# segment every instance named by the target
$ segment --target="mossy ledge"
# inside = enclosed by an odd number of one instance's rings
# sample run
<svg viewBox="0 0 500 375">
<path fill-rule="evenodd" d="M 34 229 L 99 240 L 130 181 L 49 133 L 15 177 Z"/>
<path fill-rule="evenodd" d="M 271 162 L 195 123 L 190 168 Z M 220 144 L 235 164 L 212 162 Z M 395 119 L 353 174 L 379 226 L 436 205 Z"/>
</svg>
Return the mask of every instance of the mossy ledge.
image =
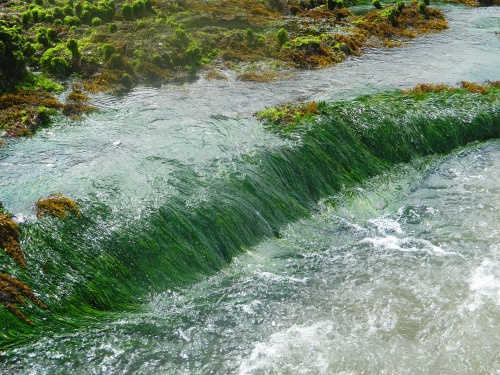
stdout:
<svg viewBox="0 0 500 375">
<path fill-rule="evenodd" d="M 470 83 L 466 88 L 442 90 L 436 86 L 405 93 L 398 91 L 345 102 L 310 104 L 295 112 L 302 116 L 300 120 L 266 125 L 269 129 L 290 140 L 279 146 L 261 149 L 234 164 L 224 180 L 217 174 L 205 181 L 203 203 L 186 205 L 186 201 L 195 202 L 198 189 L 192 189 L 190 180 L 185 182 L 185 195 L 171 197 L 154 210 L 131 222 L 126 221 L 117 226 L 117 212 L 96 200 L 83 204 L 81 217 L 70 215 L 63 219 L 49 217 L 22 225 L 20 241 L 29 259 L 30 269 L 20 269 L 15 276 L 36 290 L 50 310 L 31 309 L 29 318 L 36 326 L 30 327 L 4 309 L 0 309 L 0 349 L 40 335 L 57 334 L 113 312 L 133 308 L 147 301 L 147 296 L 194 282 L 225 267 L 233 257 L 270 236 L 277 236 L 284 225 L 310 214 L 320 200 L 387 170 L 397 163 L 406 162 L 422 156 L 449 152 L 470 142 L 482 141 L 500 136 L 500 88 L 493 83 L 475 93 Z"/>
<path fill-rule="evenodd" d="M 0 90 L 3 94 L 26 97 L 22 105 L 11 97 L 5 97 L 0 105 L 0 134 L 4 137 L 18 137 L 32 134 L 38 127 L 48 124 L 55 111 L 66 107 L 48 93 L 62 88 L 53 81 L 67 82 L 68 77 L 82 84 L 76 91 L 85 100 L 84 92 L 108 91 L 121 92 L 139 84 L 157 85 L 194 79 L 200 72 L 209 79 L 225 79 L 224 71 L 233 69 L 246 72 L 237 76 L 239 81 L 266 82 L 287 77 L 283 70 L 299 68 L 322 68 L 342 61 L 350 55 L 359 55 L 365 47 L 385 47 L 404 46 L 404 40 L 429 32 L 437 32 L 448 27 L 442 13 L 423 2 L 400 2 L 396 5 L 380 6 L 364 16 L 355 16 L 349 9 L 356 1 L 249 0 L 245 1 L 231 0 L 173 0 L 169 1 L 141 0 L 127 1 L 105 0 L 99 2 L 75 0 L 11 0 L 2 5 L 3 14 L 0 18 Z M 81 102 L 80 114 L 89 110 Z M 78 113 L 62 110 L 65 115 L 78 115 Z M 33 71 L 42 73 L 34 76 Z"/>
</svg>

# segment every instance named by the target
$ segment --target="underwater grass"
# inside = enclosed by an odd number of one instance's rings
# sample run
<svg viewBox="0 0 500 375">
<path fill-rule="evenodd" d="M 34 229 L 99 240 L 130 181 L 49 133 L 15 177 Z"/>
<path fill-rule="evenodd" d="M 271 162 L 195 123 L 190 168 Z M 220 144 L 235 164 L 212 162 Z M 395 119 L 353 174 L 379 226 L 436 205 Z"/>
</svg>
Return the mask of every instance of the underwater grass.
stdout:
<svg viewBox="0 0 500 375">
<path fill-rule="evenodd" d="M 464 89 L 420 94 L 406 94 L 399 92 L 360 98 L 350 102 L 318 103 L 314 107 L 318 114 L 288 123 L 268 123 L 268 129 L 290 140 L 286 146 L 259 149 L 254 155 L 244 155 L 236 167 L 203 181 L 186 177 L 178 193 L 139 219 L 131 221 L 95 200 L 78 202 L 82 217 L 71 215 L 61 218 L 46 217 L 32 223 L 22 223 L 20 240 L 27 255 L 28 269 L 15 268 L 5 254 L 0 254 L 3 271 L 31 286 L 49 310 L 31 309 L 25 314 L 36 326 L 30 327 L 17 320 L 4 309 L 0 310 L 0 348 L 18 345 L 24 340 L 77 326 L 109 312 L 133 308 L 147 301 L 151 295 L 196 281 L 225 267 L 232 258 L 267 237 L 279 236 L 280 228 L 287 223 L 310 214 L 319 200 L 385 171 L 397 163 L 406 162 L 420 156 L 447 152 L 471 142 L 500 137 L 500 88 L 492 87 L 482 94 L 473 93 Z M 196 176 L 195 172 L 186 167 L 186 176 Z"/>
</svg>

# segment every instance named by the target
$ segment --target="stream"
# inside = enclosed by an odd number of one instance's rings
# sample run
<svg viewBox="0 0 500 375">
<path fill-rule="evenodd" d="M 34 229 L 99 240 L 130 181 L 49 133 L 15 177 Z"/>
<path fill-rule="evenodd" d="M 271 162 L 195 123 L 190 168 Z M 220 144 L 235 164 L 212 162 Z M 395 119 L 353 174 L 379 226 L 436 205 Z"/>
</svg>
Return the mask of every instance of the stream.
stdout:
<svg viewBox="0 0 500 375">
<path fill-rule="evenodd" d="M 200 80 L 181 86 L 170 85 L 157 89 L 142 87 L 120 96 L 98 94 L 91 99 L 101 109 L 78 122 L 59 117 L 54 125 L 27 139 L 10 141 L 0 149 L 0 202 L 25 225 L 35 221 L 32 206 L 41 195 L 60 193 L 81 202 L 83 214 L 93 218 L 78 238 L 67 227 L 41 223 L 27 235 L 33 240 L 43 229 L 55 243 L 79 244 L 90 253 L 79 261 L 98 265 L 131 247 L 139 249 L 129 260 L 137 263 L 137 272 L 152 268 L 143 278 L 145 292 L 137 309 L 113 312 L 99 319 L 75 321 L 71 329 L 39 332 L 34 340 L 3 353 L 1 374 L 500 374 L 500 140 L 470 145 L 443 156 L 428 156 L 394 168 L 357 186 L 345 188 L 314 203 L 304 215 L 274 213 L 273 220 L 283 223 L 277 232 L 271 219 L 253 226 L 237 219 L 252 208 L 233 193 L 233 181 L 255 176 L 254 190 L 270 182 L 258 181 L 262 155 L 284 155 L 276 150 L 293 148 L 293 143 L 270 133 L 252 116 L 253 112 L 288 101 L 336 101 L 429 83 L 456 84 L 461 81 L 500 81 L 500 19 L 500 7 L 470 8 L 454 5 L 441 5 L 451 27 L 447 30 L 408 41 L 409 47 L 368 51 L 329 69 L 294 72 L 289 79 L 267 84 Z M 224 242 L 221 259 L 209 254 L 168 260 L 179 269 L 186 268 L 186 275 L 154 270 L 163 261 L 140 249 L 167 246 L 173 250 L 185 246 L 155 229 L 170 212 L 195 212 L 200 217 L 219 204 L 235 207 L 217 218 Z M 214 229 L 186 214 L 179 214 L 179 223 L 191 223 L 195 228 L 184 237 L 221 248 L 209 235 Z M 62 294 L 70 293 L 73 287 L 58 279 L 53 286 Z M 232 253 L 236 238 L 244 232 L 247 239 Z M 288 164 L 276 173 L 286 179 Z M 84 280 L 86 276 L 78 274 L 71 279 Z M 256 207 L 252 217 L 263 215 Z"/>
</svg>

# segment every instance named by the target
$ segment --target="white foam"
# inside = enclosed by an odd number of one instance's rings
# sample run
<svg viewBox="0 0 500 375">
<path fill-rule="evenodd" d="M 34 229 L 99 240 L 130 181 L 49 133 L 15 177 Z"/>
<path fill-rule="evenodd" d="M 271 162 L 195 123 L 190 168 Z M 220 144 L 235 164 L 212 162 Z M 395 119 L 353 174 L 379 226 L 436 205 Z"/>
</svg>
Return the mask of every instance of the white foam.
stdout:
<svg viewBox="0 0 500 375">
<path fill-rule="evenodd" d="M 469 280 L 469 287 L 471 292 L 473 293 L 471 302 L 466 307 L 471 311 L 473 311 L 488 301 L 490 301 L 497 305 L 500 305 L 500 264 L 491 260 L 487 259 L 481 263 L 481 265 L 474 270 Z"/>
<path fill-rule="evenodd" d="M 375 225 L 378 231 L 383 234 L 387 234 L 391 233 L 398 234 L 402 234 L 403 232 L 400 225 L 397 221 L 388 218 L 380 217 L 381 218 L 371 219 L 370 218 L 369 222 Z"/>
<path fill-rule="evenodd" d="M 412 237 L 406 237 L 402 238 L 392 235 L 388 235 L 386 236 L 365 238 L 358 243 L 363 244 L 368 244 L 372 246 L 376 249 L 392 250 L 406 252 L 425 252 L 431 255 L 455 255 L 454 252 L 444 250 L 442 247 L 434 245 L 429 241 Z"/>
<path fill-rule="evenodd" d="M 301 374 L 305 373 L 336 374 L 329 371 L 329 362 L 325 355 L 330 355 L 328 333 L 332 331 L 333 327 L 331 322 L 322 321 L 311 325 L 301 326 L 295 325 L 285 330 L 272 334 L 266 342 L 260 342 L 256 344 L 249 357 L 243 360 L 240 365 L 238 373 L 242 375 L 246 374 L 261 373 L 288 373 Z M 345 372 L 340 374 L 348 375 Z"/>
</svg>

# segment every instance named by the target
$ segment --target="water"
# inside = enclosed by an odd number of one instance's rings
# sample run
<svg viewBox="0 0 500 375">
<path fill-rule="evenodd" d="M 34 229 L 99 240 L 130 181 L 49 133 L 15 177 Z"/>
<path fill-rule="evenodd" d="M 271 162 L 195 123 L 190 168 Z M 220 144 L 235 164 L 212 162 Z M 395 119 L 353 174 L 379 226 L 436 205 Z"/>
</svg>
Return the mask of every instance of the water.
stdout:
<svg viewBox="0 0 500 375">
<path fill-rule="evenodd" d="M 225 270 L 190 287 L 157 295 L 139 312 L 117 314 L 106 322 L 72 332 L 47 337 L 32 345 L 17 349 L 10 363 L 21 366 L 26 373 L 117 374 L 197 374 L 220 373 L 251 374 L 496 374 L 500 368 L 498 327 L 500 323 L 500 224 L 499 204 L 500 188 L 500 142 L 470 147 L 446 157 L 421 161 L 401 167 L 358 188 L 322 202 L 321 212 L 287 227 L 280 238 L 265 241 L 237 259 Z"/>
<path fill-rule="evenodd" d="M 377 374 L 496 374 L 500 371 L 499 338 L 500 271 L 498 214 L 500 147 L 498 141 L 470 147 L 443 158 L 421 159 L 374 178 L 362 186 L 347 188 L 322 202 L 284 207 L 291 192 L 272 192 L 269 213 L 252 197 L 266 194 L 278 180 L 267 181 L 272 166 L 282 166 L 275 172 L 285 181 L 293 172 L 294 144 L 271 135 L 251 117 L 253 111 L 288 100 L 349 99 L 360 94 L 413 86 L 417 83 L 500 80 L 498 35 L 500 8 L 468 8 L 444 6 L 452 29 L 411 42 L 410 48 L 375 51 L 327 70 L 299 72 L 287 81 L 263 85 L 238 82 L 198 82 L 181 87 L 142 88 L 118 98 L 102 94 L 93 99 L 103 110 L 78 123 L 60 119 L 56 125 L 29 139 L 13 142 L 0 150 L 0 201 L 24 223 L 32 272 L 20 275 L 33 278 L 59 318 L 48 317 L 48 330 L 39 322 L 32 342 L 15 347 L 2 358 L 5 373 L 52 374 L 211 374 Z M 86 217 L 82 223 L 34 222 L 31 206 L 40 195 L 60 192 L 80 200 Z M 121 310 L 92 319 L 65 312 L 64 300 L 73 295 L 95 299 L 93 307 L 103 306 L 124 288 L 143 293 L 139 309 Z M 192 266 L 193 285 L 172 270 Z M 122 269 L 118 260 L 130 262 L 130 271 Z M 319 181 L 308 189 L 324 192 Z M 164 250 L 186 251 L 180 258 Z M 297 202 L 304 192 L 298 190 L 290 202 Z M 205 250 L 211 246 L 220 250 L 221 255 Z M 138 283 L 116 284 L 120 278 Z M 113 272 L 119 279 L 105 278 Z M 66 320 L 60 327 L 56 319 Z"/>
<path fill-rule="evenodd" d="M 185 86 L 168 86 L 159 90 L 144 88 L 138 89 L 123 97 L 100 95 L 93 102 L 104 110 L 91 115 L 82 122 L 72 122 L 62 119 L 53 127 L 26 141 L 11 143 L 0 153 L 0 196 L 7 209 L 21 217 L 33 217 L 31 206 L 41 195 L 62 192 L 69 196 L 81 198 L 93 194 L 115 206 L 124 200 L 137 207 L 156 200 L 163 202 L 167 195 L 178 188 L 179 175 L 190 174 L 189 178 L 203 177 L 208 167 L 220 165 L 224 168 L 243 155 L 254 152 L 256 148 L 274 146 L 283 142 L 269 135 L 252 116 L 253 112 L 287 101 L 331 100 L 350 99 L 362 94 L 371 94 L 394 88 L 409 88 L 421 83 L 443 83 L 452 85 L 464 80 L 480 82 L 487 80 L 500 80 L 500 45 L 494 32 L 499 30 L 500 8 L 474 8 L 443 6 L 451 28 L 445 31 L 409 41 L 410 47 L 369 52 L 360 58 L 354 58 L 329 69 L 296 72 L 290 79 L 269 84 L 246 83 L 237 81 L 219 82 L 201 80 Z"/>
</svg>

